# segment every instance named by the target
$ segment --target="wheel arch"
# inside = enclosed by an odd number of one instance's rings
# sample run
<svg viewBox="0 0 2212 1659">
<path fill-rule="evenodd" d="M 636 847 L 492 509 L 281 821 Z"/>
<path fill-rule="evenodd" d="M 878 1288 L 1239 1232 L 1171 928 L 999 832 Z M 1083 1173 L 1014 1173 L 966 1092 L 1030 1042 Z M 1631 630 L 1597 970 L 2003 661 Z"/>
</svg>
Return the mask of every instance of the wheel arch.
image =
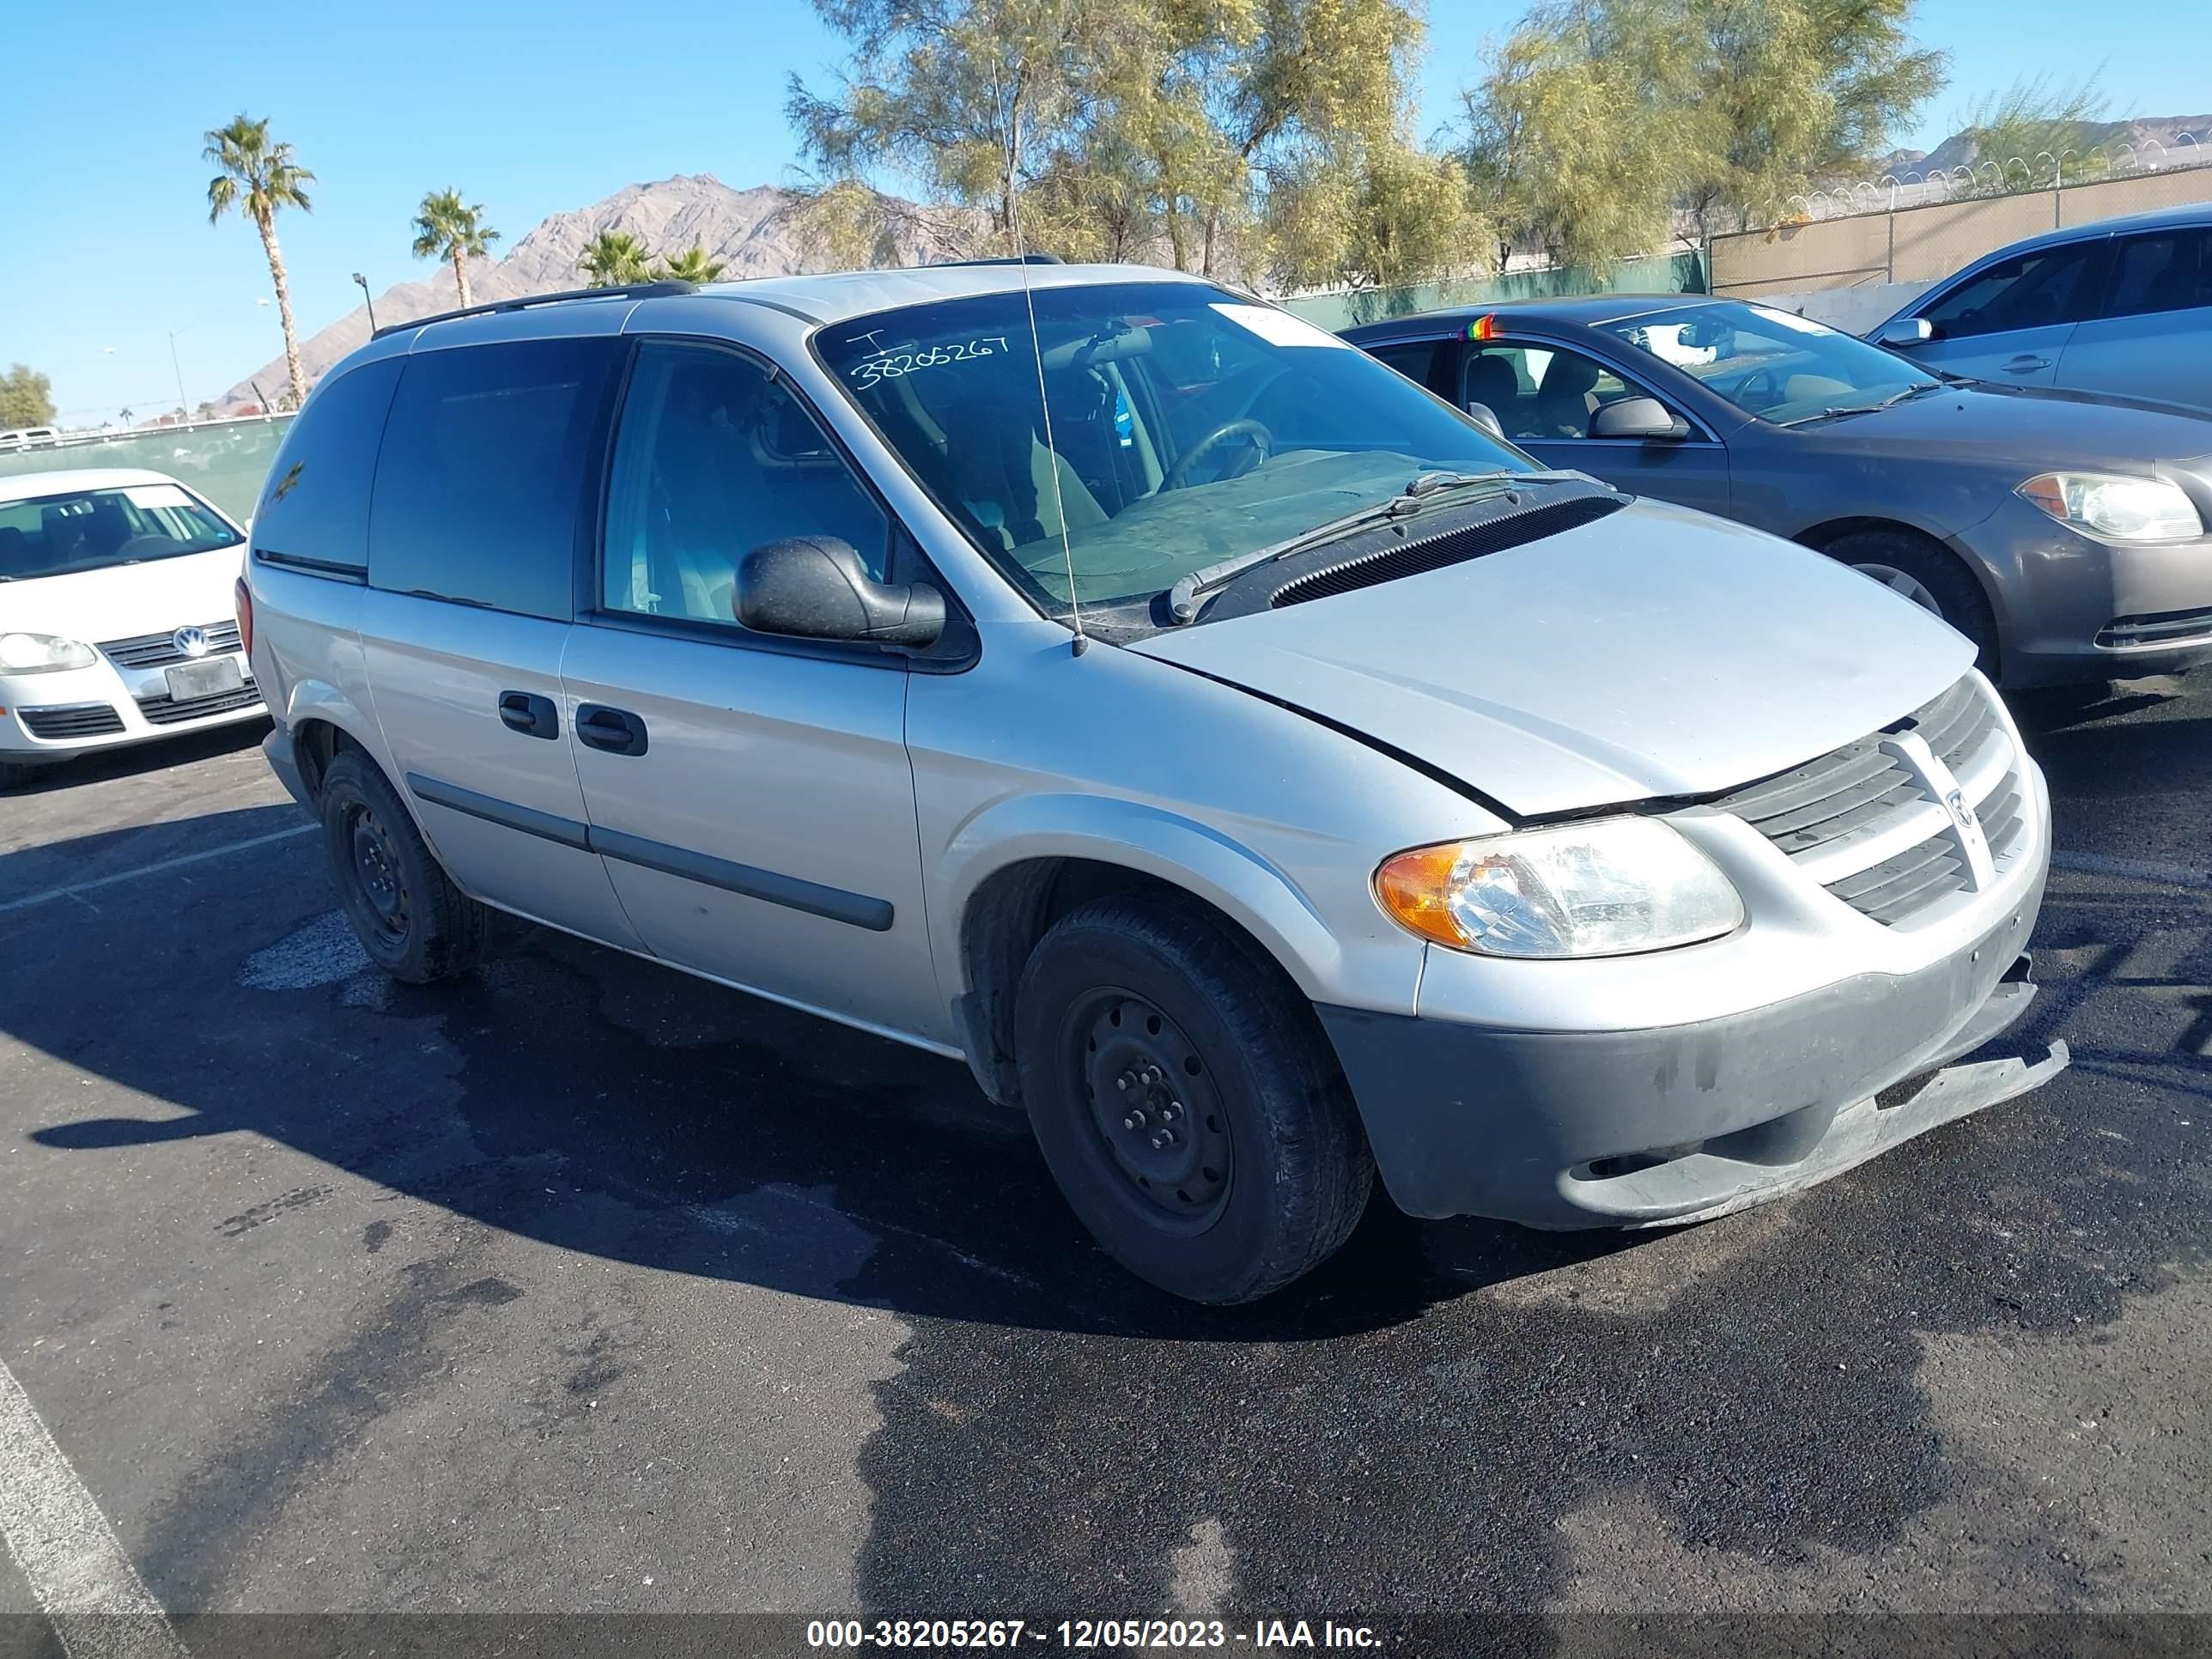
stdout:
<svg viewBox="0 0 2212 1659">
<path fill-rule="evenodd" d="M 1809 550 L 1826 555 L 1838 541 L 1856 534 L 1884 534 L 1905 537 L 1953 562 L 1975 581 L 2002 636 L 2009 614 L 2002 592 L 1983 562 L 1961 550 L 1955 541 L 1926 527 L 1899 519 L 1874 515 L 1847 515 L 1830 519 L 1796 532 L 1791 538 Z"/>
<path fill-rule="evenodd" d="M 371 737 L 374 728 L 367 715 L 335 688 L 312 680 L 295 684 L 288 702 L 283 725 L 302 783 L 311 800 L 319 797 L 327 769 L 337 754 L 349 748 L 360 749 L 389 777 L 389 771 Z"/>
<path fill-rule="evenodd" d="M 952 1018 L 971 1068 L 987 1096 L 1003 1105 L 1020 1103 L 1012 1058 L 1015 994 L 1030 953 L 1054 921 L 1080 904 L 1112 892 L 1144 895 L 1200 908 L 1280 972 L 1310 1000 L 1334 966 L 1340 951 L 1331 931 L 1282 872 L 1263 859 L 1190 821 L 1133 806 L 1117 836 L 1049 829 L 1044 822 L 1063 815 L 1051 801 L 1008 804 L 1033 819 L 1024 834 L 963 836 L 975 849 L 950 872 L 947 936 L 939 939 L 940 959 L 950 970 Z M 1080 809 L 1096 824 L 1102 803 L 1085 800 Z"/>
</svg>

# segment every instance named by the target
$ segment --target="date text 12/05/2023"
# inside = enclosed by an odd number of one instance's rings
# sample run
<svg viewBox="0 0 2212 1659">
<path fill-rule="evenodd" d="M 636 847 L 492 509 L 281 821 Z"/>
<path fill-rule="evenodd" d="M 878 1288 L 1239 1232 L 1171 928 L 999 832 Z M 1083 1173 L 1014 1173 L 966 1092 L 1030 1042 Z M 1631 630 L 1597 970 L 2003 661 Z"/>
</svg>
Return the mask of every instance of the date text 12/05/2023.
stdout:
<svg viewBox="0 0 2212 1659">
<path fill-rule="evenodd" d="M 1370 1627 L 1322 1620 L 1255 1619 L 1247 1629 L 1218 1620 L 1081 1619 L 1048 1623 L 1012 1619 L 811 1620 L 805 1634 L 809 1648 L 830 1650 L 870 1647 L 902 1649 L 1017 1648 L 1028 1642 L 1078 1650 L 1249 1647 L 1258 1649 L 1370 1649 L 1382 1644 Z"/>
</svg>

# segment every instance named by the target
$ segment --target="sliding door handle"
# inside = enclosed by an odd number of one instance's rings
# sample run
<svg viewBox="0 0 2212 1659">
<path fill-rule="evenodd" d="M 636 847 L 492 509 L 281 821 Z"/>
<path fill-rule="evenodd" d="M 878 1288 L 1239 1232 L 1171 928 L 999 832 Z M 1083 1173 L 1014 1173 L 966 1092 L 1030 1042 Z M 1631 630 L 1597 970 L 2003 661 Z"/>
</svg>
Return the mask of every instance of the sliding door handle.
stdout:
<svg viewBox="0 0 2212 1659">
<path fill-rule="evenodd" d="M 649 744 L 646 725 L 641 718 L 631 712 L 589 703 L 580 705 L 576 712 L 575 735 L 586 745 L 607 752 L 634 757 L 646 753 Z"/>
</svg>

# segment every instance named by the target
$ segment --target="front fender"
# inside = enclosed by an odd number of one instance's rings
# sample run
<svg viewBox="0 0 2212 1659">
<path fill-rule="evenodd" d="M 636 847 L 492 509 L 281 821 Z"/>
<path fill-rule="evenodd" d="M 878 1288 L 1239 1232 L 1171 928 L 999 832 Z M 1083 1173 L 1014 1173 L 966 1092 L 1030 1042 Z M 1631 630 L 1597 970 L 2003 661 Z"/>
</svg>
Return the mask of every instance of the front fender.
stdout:
<svg viewBox="0 0 2212 1659">
<path fill-rule="evenodd" d="M 941 975 L 956 998 L 970 990 L 961 939 L 962 921 L 979 890 L 995 874 L 1027 860 L 1079 858 L 1123 867 L 1163 880 L 1214 906 L 1252 934 L 1310 997 L 1322 998 L 1346 978 L 1343 947 L 1313 903 L 1280 867 L 1249 847 L 1195 819 L 1138 801 L 1067 793 L 1008 797 L 984 808 L 961 825 L 942 854 L 936 886 L 943 902 L 932 905 L 933 943 Z M 1418 947 L 1405 951 L 1405 998 L 1410 1010 L 1419 966 Z"/>
</svg>

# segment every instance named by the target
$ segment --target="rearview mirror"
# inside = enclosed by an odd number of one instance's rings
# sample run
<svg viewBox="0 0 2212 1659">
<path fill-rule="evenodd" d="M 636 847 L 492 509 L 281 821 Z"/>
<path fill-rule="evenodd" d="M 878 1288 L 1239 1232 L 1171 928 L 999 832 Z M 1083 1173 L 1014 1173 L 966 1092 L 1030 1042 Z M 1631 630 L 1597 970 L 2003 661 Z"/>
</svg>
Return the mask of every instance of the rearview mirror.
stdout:
<svg viewBox="0 0 2212 1659">
<path fill-rule="evenodd" d="M 1929 342 L 1934 336 L 1933 325 L 1926 318 L 1909 317 L 1893 319 L 1883 325 L 1875 334 L 1875 343 L 1894 349 L 1908 349 Z"/>
<path fill-rule="evenodd" d="M 745 554 L 737 572 L 732 604 L 737 621 L 759 632 L 827 641 L 860 641 L 926 647 L 937 641 L 945 625 L 944 596 L 928 584 L 884 584 L 870 577 L 852 544 L 832 536 L 805 536 L 765 543 Z"/>
<path fill-rule="evenodd" d="M 1675 440 L 1689 436 L 1690 428 L 1656 398 L 1638 396 L 1620 399 L 1599 409 L 1590 426 L 1591 437 L 1606 439 Z"/>
<path fill-rule="evenodd" d="M 1492 435 L 1503 439 L 1504 435 L 1500 420 L 1488 404 L 1479 401 L 1468 401 L 1465 406 L 1465 413 Z"/>
</svg>

